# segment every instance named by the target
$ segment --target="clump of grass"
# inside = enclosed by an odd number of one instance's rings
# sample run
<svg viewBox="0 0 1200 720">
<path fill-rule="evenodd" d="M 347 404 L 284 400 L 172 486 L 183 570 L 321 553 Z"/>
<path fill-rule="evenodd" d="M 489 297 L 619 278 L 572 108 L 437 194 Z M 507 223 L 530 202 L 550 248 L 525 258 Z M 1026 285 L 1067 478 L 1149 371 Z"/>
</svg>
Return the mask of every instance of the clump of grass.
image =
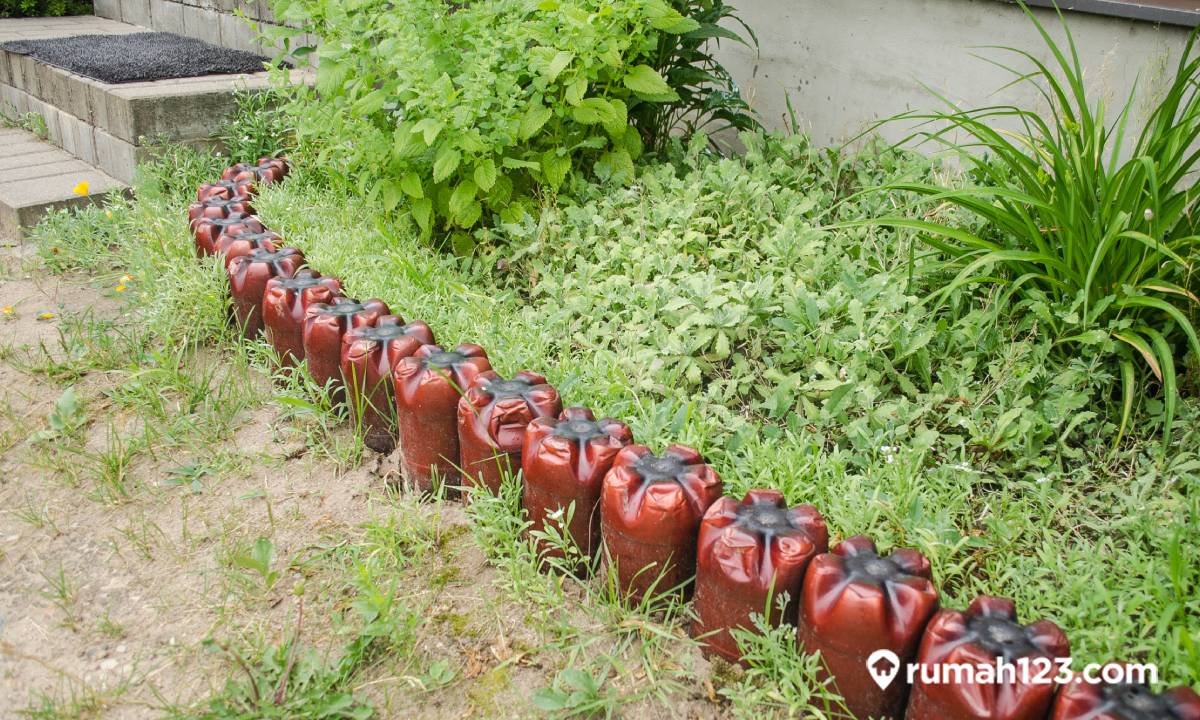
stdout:
<svg viewBox="0 0 1200 720">
<path fill-rule="evenodd" d="M 1045 64 L 1030 51 L 1009 47 L 997 48 L 1028 62 L 1028 69 L 991 61 L 1014 75 L 1013 85 L 1032 87 L 1051 112 L 1008 104 L 962 111 L 944 97 L 948 110 L 905 114 L 891 120 L 924 121 L 935 127 L 914 135 L 953 151 L 968 169 L 966 186 L 951 187 L 925 182 L 887 183 L 879 189 L 921 195 L 920 206 L 900 215 L 848 224 L 882 224 L 916 231 L 921 240 L 948 258 L 954 279 L 928 298 L 941 303 L 967 285 L 993 285 L 999 305 L 1011 305 L 1053 339 L 1061 356 L 1086 354 L 1111 357 L 1120 368 L 1122 395 L 1118 439 L 1127 431 L 1140 388 L 1154 383 L 1138 379 L 1137 366 L 1148 370 L 1163 392 L 1162 432 L 1169 439 L 1179 405 L 1178 369 L 1189 351 L 1200 358 L 1200 340 L 1191 319 L 1200 307 L 1195 290 L 1194 264 L 1200 242 L 1195 175 L 1200 159 L 1192 149 L 1200 133 L 1200 55 L 1195 52 L 1197 33 L 1187 41 L 1169 85 L 1139 133 L 1131 135 L 1130 124 L 1139 94 L 1134 90 L 1112 116 L 1103 100 L 1090 97 L 1075 40 L 1060 11 L 1066 44 L 1057 43 L 1036 16 L 1021 3 L 1054 59 Z M 938 208 L 953 207 L 982 222 L 978 230 L 967 226 Z"/>
<path fill-rule="evenodd" d="M 819 654 L 806 654 L 799 651 L 795 640 L 796 628 L 787 624 L 774 627 L 764 624 L 762 616 L 756 616 L 755 632 L 735 628 L 732 632 L 742 651 L 748 667 L 742 676 L 717 692 L 730 702 L 734 715 L 739 718 L 780 717 L 801 717 L 823 720 L 851 717 L 831 678 L 822 677 L 822 663 Z M 796 708 L 805 708 L 803 716 L 796 713 Z"/>
</svg>

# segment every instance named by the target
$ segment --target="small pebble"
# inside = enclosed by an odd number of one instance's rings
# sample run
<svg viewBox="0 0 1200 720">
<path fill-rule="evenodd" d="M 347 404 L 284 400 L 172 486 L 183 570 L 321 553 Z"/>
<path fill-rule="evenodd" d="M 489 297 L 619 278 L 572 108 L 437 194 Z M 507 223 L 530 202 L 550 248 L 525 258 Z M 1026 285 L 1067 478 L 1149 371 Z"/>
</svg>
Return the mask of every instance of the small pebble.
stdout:
<svg viewBox="0 0 1200 720">
<path fill-rule="evenodd" d="M 116 668 L 118 664 L 116 660 L 111 658 L 103 660 L 100 664 L 100 669 L 108 671 Z"/>
</svg>

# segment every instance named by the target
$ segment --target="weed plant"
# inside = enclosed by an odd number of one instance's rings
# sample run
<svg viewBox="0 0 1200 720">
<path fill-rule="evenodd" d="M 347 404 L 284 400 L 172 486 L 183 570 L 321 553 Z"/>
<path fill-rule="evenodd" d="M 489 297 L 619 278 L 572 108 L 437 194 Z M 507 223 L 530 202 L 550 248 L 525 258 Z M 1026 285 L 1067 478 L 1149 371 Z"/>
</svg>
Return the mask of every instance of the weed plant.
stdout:
<svg viewBox="0 0 1200 720">
<path fill-rule="evenodd" d="M 882 227 L 830 227 L 846 220 L 883 217 L 913 199 L 906 192 L 859 194 L 867 186 L 928 182 L 935 170 L 927 160 L 884 150 L 849 157 L 816 151 L 802 138 L 748 137 L 746 158 L 724 159 L 707 154 L 703 138 L 674 150 L 670 163 L 643 167 L 627 191 L 580 184 L 575 205 L 539 210 L 538 217 L 485 232 L 486 252 L 462 259 L 429 252 L 416 225 L 387 215 L 318 168 L 300 166 L 288 183 L 262 191 L 259 212 L 324 273 L 342 276 L 353 296 L 380 296 L 405 317 L 429 322 L 443 344 L 480 342 L 503 374 L 527 367 L 544 371 L 570 401 L 629 421 L 637 440 L 659 448 L 671 441 L 695 445 L 717 467 L 734 497 L 753 487 L 777 487 L 793 502 L 812 502 L 824 512 L 835 540 L 858 533 L 872 534 L 883 548 L 913 546 L 930 557 L 947 606 L 962 607 L 980 592 L 1016 598 L 1024 620 L 1047 616 L 1066 628 L 1079 663 L 1140 656 L 1158 662 L 1164 682 L 1197 684 L 1200 665 L 1200 575 L 1184 558 L 1200 540 L 1200 458 L 1196 457 L 1195 403 L 1184 397 L 1169 444 L 1163 437 L 1164 409 L 1147 396 L 1134 410 L 1142 421 L 1113 449 L 1120 416 L 1106 410 L 1107 389 L 1121 378 L 1102 357 L 1063 357 L 1053 336 L 1027 324 L 1019 309 L 965 285 L 954 288 L 937 311 L 921 301 L 957 275 L 937 257 L 915 252 L 908 237 Z M 53 216 L 34 234 L 46 257 L 60 267 L 89 267 L 142 277 L 134 308 L 160 336 L 231 347 L 247 361 L 263 356 L 225 329 L 223 279 L 215 264 L 196 267 L 184 215 L 191 172 L 174 177 L 169 165 L 152 165 L 142 174 L 137 201 Z M 598 682 L 634 667 L 653 680 L 630 692 L 668 693 L 683 672 L 666 659 L 684 638 L 678 622 L 687 606 L 625 607 L 608 599 L 602 584 L 579 587 L 561 573 L 544 573 L 509 491 L 472 504 L 482 538 L 548 641 L 569 654 L 594 630 L 608 645 L 589 647 L 581 674 L 560 675 L 542 700 L 606 712 L 610 700 Z M 769 700 L 798 714 L 820 711 L 828 698 L 808 678 L 810 663 L 768 636 L 755 672 L 722 687 L 735 710 Z M 340 431 L 310 389 L 299 386 L 283 391 L 312 403 L 332 434 Z M 563 615 L 563 595 L 584 593 L 587 621 Z M 178 166 L 200 169 L 223 161 L 178 151 Z"/>
<path fill-rule="evenodd" d="M 438 0 L 415 0 L 397 5 L 383 0 L 272 0 L 276 15 L 324 39 L 319 48 L 303 47 L 317 59 L 315 88 L 299 91 L 292 108 L 301 149 L 337 172 L 388 211 L 405 208 L 424 233 L 450 237 L 455 250 L 466 251 L 474 244 L 469 230 L 498 218 L 510 221 L 536 215 L 540 197 L 557 195 L 571 177 L 593 177 L 619 184 L 633 180 L 634 164 L 646 149 L 660 149 L 675 128 L 757 128 L 757 122 L 711 49 L 722 40 L 749 42 L 720 23 L 734 13 L 724 2 L 644 0 L 614 4 L 595 0 L 485 0 L 454 6 Z M 270 30 L 268 36 L 291 52 L 302 31 L 282 27 Z"/>
<path fill-rule="evenodd" d="M 1132 126 L 1140 97 L 1135 89 L 1111 115 L 1104 101 L 1091 97 L 1073 34 L 1060 13 L 1065 42 L 1057 42 L 1029 8 L 1022 5 L 1053 59 L 1046 64 L 1030 51 L 1009 47 L 999 48 L 1024 66 L 993 62 L 1013 75 L 1012 84 L 1032 88 L 1048 109 L 1001 105 L 962 111 L 945 97 L 946 110 L 905 114 L 894 121 L 924 121 L 919 138 L 954 153 L 967 168 L 968 184 L 948 188 L 934 182 L 892 182 L 881 190 L 917 193 L 921 201 L 901 214 L 870 221 L 915 230 L 918 238 L 944 256 L 954 278 L 925 299 L 949 303 L 963 286 L 988 286 L 997 306 L 1013 308 L 1029 331 L 1053 338 L 1055 354 L 1062 358 L 1089 357 L 1103 359 L 1121 374 L 1120 435 L 1128 429 L 1137 403 L 1151 385 L 1161 390 L 1162 403 L 1154 407 L 1164 433 L 1170 434 L 1180 399 L 1178 375 L 1188 354 L 1200 359 L 1200 340 L 1192 321 L 1199 307 L 1194 267 L 1198 246 L 1195 142 L 1200 135 L 1200 61 L 1194 32 L 1184 47 L 1166 90 L 1151 100 L 1152 111 L 1139 133 Z M 980 220 L 978 226 L 963 222 L 963 216 Z M 943 212 L 954 207 L 962 216 Z"/>
</svg>

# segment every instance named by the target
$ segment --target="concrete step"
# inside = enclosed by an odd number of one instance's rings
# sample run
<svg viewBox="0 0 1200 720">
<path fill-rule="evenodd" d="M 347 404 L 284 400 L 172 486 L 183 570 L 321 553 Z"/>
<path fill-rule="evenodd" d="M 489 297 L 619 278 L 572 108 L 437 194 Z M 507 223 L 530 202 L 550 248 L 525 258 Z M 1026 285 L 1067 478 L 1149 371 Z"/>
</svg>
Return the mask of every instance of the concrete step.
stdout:
<svg viewBox="0 0 1200 720">
<path fill-rule="evenodd" d="M 96 201 L 112 190 L 127 190 L 126 184 L 44 141 L 25 129 L 0 129 L 0 238 L 18 238 L 24 228 L 32 227 L 48 211 L 59 208 L 80 206 Z M 88 193 L 82 196 L 76 192 L 81 182 L 88 182 Z"/>
<path fill-rule="evenodd" d="M 138 83 L 105 84 L 0 48 L 0 112 L 14 118 L 31 112 L 44 118 L 49 141 L 121 181 L 130 184 L 137 164 L 145 159 L 153 144 L 165 140 L 195 144 L 209 143 L 220 122 L 236 108 L 235 91 L 257 91 L 269 87 L 268 74 L 221 75 Z M 92 16 L 70 18 L 38 18 L 23 20 L 0 19 L 0 43 L 20 39 L 48 38 L 87 34 L 119 34 L 148 31 L 143 27 Z M 296 70 L 294 81 L 307 81 L 306 76 Z"/>
</svg>

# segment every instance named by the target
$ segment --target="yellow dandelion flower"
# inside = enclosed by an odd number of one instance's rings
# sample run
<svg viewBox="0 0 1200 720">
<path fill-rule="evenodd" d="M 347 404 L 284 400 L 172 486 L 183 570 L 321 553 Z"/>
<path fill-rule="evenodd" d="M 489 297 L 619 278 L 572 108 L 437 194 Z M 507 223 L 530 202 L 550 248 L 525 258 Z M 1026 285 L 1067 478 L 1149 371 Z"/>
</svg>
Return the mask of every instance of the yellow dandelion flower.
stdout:
<svg viewBox="0 0 1200 720">
<path fill-rule="evenodd" d="M 113 218 L 113 214 L 111 210 L 106 210 L 105 212 L 106 218 L 111 220 Z"/>
<path fill-rule="evenodd" d="M 82 196 L 86 196 L 90 194 L 90 184 L 87 180 L 79 182 L 73 189 L 73 192 L 77 195 Z"/>
<path fill-rule="evenodd" d="M 7 305 L 0 308 L 0 312 L 3 312 L 3 314 L 9 315 L 14 313 L 15 309 L 13 305 Z"/>
<path fill-rule="evenodd" d="M 53 319 L 55 316 L 55 314 L 51 312 L 43 312 L 39 314 L 38 319 L 44 321 Z"/>
<path fill-rule="evenodd" d="M 122 284 L 118 284 L 115 288 L 116 292 L 125 292 L 127 288 L 126 285 Z"/>
</svg>

